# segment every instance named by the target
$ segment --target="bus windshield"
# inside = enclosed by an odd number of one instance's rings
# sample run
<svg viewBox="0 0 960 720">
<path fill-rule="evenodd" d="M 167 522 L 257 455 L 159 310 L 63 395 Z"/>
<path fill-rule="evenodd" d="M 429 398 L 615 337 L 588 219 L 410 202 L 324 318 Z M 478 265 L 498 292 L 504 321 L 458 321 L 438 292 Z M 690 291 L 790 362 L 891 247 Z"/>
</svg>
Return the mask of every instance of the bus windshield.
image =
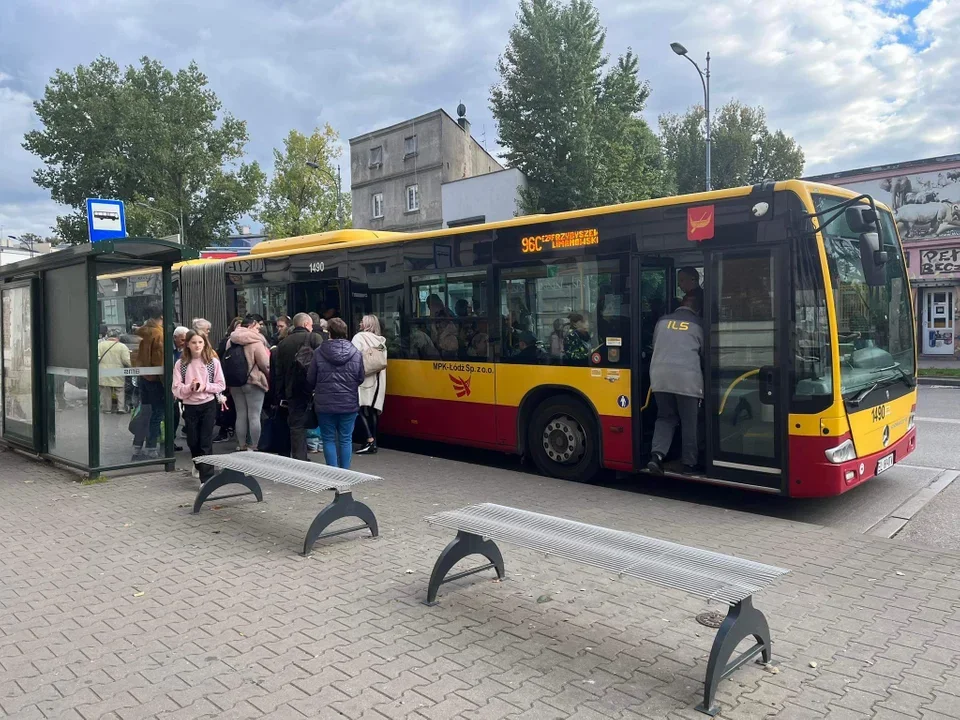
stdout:
<svg viewBox="0 0 960 720">
<path fill-rule="evenodd" d="M 823 233 L 836 309 L 841 373 L 841 394 L 848 398 L 877 385 L 899 380 L 914 385 L 916 371 L 911 303 L 902 254 L 897 238 L 893 219 L 888 211 L 880 210 L 883 249 L 889 255 L 885 266 L 885 284 L 878 286 L 867 285 L 861 261 L 859 235 L 850 229 L 842 215 L 823 229 Z M 826 195 L 814 195 L 815 209 L 819 214 L 838 204 L 839 198 Z"/>
</svg>

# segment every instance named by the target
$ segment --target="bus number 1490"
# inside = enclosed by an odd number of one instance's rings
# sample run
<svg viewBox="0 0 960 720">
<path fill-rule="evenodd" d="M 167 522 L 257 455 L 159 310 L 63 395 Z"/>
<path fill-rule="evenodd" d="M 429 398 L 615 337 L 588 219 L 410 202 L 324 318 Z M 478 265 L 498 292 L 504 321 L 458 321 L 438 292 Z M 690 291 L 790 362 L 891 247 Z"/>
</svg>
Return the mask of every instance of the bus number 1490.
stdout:
<svg viewBox="0 0 960 720">
<path fill-rule="evenodd" d="M 317 262 L 311 262 L 309 265 L 309 271 L 312 273 L 320 273 L 324 271 L 324 263 L 321 261 Z"/>
<path fill-rule="evenodd" d="M 878 422 L 883 420 L 890 414 L 891 410 L 890 405 L 886 404 L 877 406 L 872 409 L 872 416 L 873 422 Z"/>
</svg>

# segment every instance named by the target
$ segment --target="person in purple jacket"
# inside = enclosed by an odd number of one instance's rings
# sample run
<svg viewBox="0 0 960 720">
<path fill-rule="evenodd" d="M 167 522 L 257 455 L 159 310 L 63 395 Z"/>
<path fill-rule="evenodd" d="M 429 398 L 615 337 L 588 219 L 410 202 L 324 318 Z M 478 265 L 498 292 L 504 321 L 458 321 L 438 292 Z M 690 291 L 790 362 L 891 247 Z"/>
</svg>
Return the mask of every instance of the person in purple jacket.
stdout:
<svg viewBox="0 0 960 720">
<path fill-rule="evenodd" d="M 359 396 L 358 389 L 366 377 L 361 354 L 348 339 L 348 328 L 341 318 L 332 318 L 328 323 L 329 340 L 322 343 L 316 350 L 307 373 L 307 386 L 314 389 L 314 406 L 318 417 L 326 465 L 348 469 L 351 463 L 353 430 L 359 409 Z"/>
</svg>

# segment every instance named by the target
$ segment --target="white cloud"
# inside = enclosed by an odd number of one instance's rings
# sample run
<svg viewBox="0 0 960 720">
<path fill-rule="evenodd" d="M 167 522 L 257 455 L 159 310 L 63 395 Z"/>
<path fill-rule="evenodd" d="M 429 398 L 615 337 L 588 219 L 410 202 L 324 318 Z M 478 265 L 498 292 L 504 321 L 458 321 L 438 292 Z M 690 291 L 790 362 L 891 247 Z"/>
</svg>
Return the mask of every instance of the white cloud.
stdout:
<svg viewBox="0 0 960 720">
<path fill-rule="evenodd" d="M 201 3 L 189 0 L 8 0 L 0 4 L 0 26 L 7 30 L 0 54 L 0 185 L 3 224 L 51 225 L 56 209 L 29 178 L 37 162 L 20 148 L 21 137 L 34 123 L 30 101 L 42 94 L 45 82 L 57 68 L 70 69 L 103 53 L 125 66 L 146 53 L 175 69 L 195 58 L 228 111 L 249 122 L 249 155 L 270 169 L 273 150 L 291 128 L 306 130 L 329 121 L 345 138 L 441 107 L 451 111 L 463 100 L 477 137 L 486 132 L 487 147 L 496 151 L 496 129 L 488 107 L 489 86 L 496 80 L 495 63 L 516 16 L 517 0 L 452 0 L 426 8 L 416 0 L 211 0 Z M 824 0 L 815 4 L 776 0 L 595 0 L 607 32 L 607 51 L 613 58 L 632 45 L 653 91 L 646 115 L 653 124 L 661 112 L 676 112 L 701 101 L 700 83 L 689 64 L 669 51 L 669 41 L 682 41 L 700 63 L 708 48 L 712 54 L 712 100 L 715 107 L 733 98 L 766 107 L 770 123 L 797 137 L 806 151 L 810 174 L 960 151 L 960 120 L 954 120 L 954 98 L 960 83 L 960 57 L 953 48 L 960 33 L 960 0 L 923 0 L 925 8 L 913 19 L 906 13 L 917 5 L 899 0 Z"/>
</svg>

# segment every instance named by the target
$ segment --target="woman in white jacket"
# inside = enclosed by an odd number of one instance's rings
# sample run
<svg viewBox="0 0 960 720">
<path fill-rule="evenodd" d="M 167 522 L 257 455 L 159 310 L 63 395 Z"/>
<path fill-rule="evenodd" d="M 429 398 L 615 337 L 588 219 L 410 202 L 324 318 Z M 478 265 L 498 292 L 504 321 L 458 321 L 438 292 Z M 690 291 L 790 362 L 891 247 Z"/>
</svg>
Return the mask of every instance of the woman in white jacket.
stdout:
<svg viewBox="0 0 960 720">
<path fill-rule="evenodd" d="M 380 323 L 375 315 L 364 315 L 360 323 L 360 330 L 352 340 L 353 345 L 359 350 L 363 359 L 365 378 L 359 389 L 360 418 L 367 433 L 366 444 L 354 454 L 377 454 L 377 426 L 379 416 L 383 409 L 386 386 L 386 365 L 387 361 L 386 340 L 381 334 Z"/>
</svg>

